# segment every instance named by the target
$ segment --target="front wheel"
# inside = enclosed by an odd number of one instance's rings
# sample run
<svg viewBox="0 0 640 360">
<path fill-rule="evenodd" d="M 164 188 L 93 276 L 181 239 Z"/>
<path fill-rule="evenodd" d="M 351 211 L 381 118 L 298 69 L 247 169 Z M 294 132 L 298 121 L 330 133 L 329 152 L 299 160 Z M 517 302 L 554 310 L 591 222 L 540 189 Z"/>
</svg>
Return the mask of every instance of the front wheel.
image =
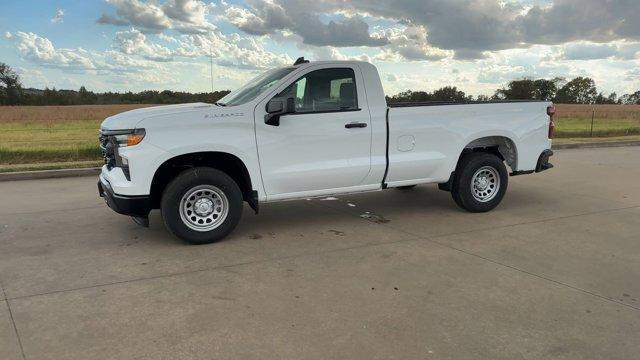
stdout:
<svg viewBox="0 0 640 360">
<path fill-rule="evenodd" d="M 508 183 L 508 174 L 505 166 L 502 160 L 493 154 L 483 153 L 471 153 L 464 156 L 461 160 L 456 170 L 451 190 L 452 196 L 458 206 L 470 212 L 484 212 L 489 211 L 496 207 L 501 201 L 506 191 Z"/>
<path fill-rule="evenodd" d="M 184 171 L 169 184 L 164 191 L 161 203 L 161 210 L 163 219 L 166 226 L 174 235 L 192 244 L 204 244 L 213 242 L 221 239 L 228 235 L 238 225 L 242 212 L 242 194 L 236 182 L 226 174 L 213 168 L 200 167 Z"/>
</svg>

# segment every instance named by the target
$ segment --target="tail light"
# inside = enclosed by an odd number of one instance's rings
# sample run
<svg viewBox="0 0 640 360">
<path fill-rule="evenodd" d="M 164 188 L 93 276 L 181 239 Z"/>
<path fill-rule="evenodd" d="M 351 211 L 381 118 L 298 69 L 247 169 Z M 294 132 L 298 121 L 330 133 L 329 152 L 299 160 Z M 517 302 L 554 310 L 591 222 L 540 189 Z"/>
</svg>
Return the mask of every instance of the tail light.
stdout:
<svg viewBox="0 0 640 360">
<path fill-rule="evenodd" d="M 547 114 L 549 117 L 548 138 L 551 139 L 555 136 L 555 127 L 554 118 L 556 111 L 555 105 L 551 105 L 547 107 Z"/>
</svg>

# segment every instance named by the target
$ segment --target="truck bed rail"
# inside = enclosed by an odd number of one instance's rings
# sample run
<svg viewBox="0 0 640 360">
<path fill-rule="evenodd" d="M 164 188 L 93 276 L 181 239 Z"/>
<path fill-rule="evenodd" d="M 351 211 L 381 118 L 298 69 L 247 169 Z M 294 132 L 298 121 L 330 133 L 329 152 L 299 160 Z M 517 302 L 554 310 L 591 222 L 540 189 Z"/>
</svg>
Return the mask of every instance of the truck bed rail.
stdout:
<svg viewBox="0 0 640 360">
<path fill-rule="evenodd" d="M 544 100 L 493 100 L 491 101 L 476 101 L 454 102 L 444 102 L 440 101 L 424 102 L 405 102 L 391 103 L 387 102 L 387 106 L 390 108 L 403 107 L 417 107 L 432 106 L 455 105 L 470 105 L 487 104 L 510 103 L 520 103 L 549 102 Z"/>
</svg>

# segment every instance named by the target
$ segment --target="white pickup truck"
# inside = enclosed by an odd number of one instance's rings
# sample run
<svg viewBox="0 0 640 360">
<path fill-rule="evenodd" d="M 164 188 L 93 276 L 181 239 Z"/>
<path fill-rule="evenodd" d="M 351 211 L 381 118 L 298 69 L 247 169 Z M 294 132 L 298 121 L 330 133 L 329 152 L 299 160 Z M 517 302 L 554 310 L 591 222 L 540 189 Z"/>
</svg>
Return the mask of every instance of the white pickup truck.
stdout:
<svg viewBox="0 0 640 360">
<path fill-rule="evenodd" d="M 246 201 L 257 214 L 260 203 L 394 188 L 407 189 L 419 184 L 433 183 L 450 193 L 460 208 L 473 212 L 489 211 L 499 204 L 507 188 L 508 176 L 540 172 L 553 166 L 548 162 L 554 126 L 554 106 L 547 102 L 502 102 L 451 104 L 433 103 L 387 104 L 377 69 L 369 63 L 352 61 L 310 62 L 300 58 L 294 65 L 265 72 L 214 104 L 200 103 L 143 108 L 108 117 L 101 125 L 100 141 L 105 161 L 98 183 L 99 193 L 113 210 L 133 217 L 137 223 L 148 227 L 148 214 L 153 209 L 160 209 L 166 227 L 175 235 L 191 243 L 209 243 L 227 236 L 238 225 Z"/>
</svg>

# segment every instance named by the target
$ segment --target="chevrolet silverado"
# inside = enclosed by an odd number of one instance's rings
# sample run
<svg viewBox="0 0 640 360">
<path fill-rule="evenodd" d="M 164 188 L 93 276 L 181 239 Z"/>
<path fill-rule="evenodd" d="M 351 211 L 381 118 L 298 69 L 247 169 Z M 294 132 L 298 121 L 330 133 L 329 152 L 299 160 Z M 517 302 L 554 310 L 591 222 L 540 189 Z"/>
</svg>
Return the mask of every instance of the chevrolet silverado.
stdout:
<svg viewBox="0 0 640 360">
<path fill-rule="evenodd" d="M 377 69 L 369 63 L 353 61 L 310 62 L 301 58 L 293 65 L 268 71 L 213 104 L 200 103 L 162 106 L 133 110 L 107 118 L 101 125 L 100 142 L 105 162 L 98 180 L 99 193 L 113 210 L 133 217 L 137 223 L 148 226 L 148 213 L 159 208 L 165 225 L 174 235 L 191 243 L 209 243 L 227 236 L 239 222 L 245 201 L 257 214 L 260 204 L 275 201 L 397 188 L 408 189 L 419 184 L 432 183 L 449 192 L 458 206 L 471 212 L 485 212 L 497 207 L 505 194 L 509 176 L 540 172 L 553 166 L 549 162 L 555 108 L 550 102 L 422 103 L 387 104 Z"/>
</svg>

